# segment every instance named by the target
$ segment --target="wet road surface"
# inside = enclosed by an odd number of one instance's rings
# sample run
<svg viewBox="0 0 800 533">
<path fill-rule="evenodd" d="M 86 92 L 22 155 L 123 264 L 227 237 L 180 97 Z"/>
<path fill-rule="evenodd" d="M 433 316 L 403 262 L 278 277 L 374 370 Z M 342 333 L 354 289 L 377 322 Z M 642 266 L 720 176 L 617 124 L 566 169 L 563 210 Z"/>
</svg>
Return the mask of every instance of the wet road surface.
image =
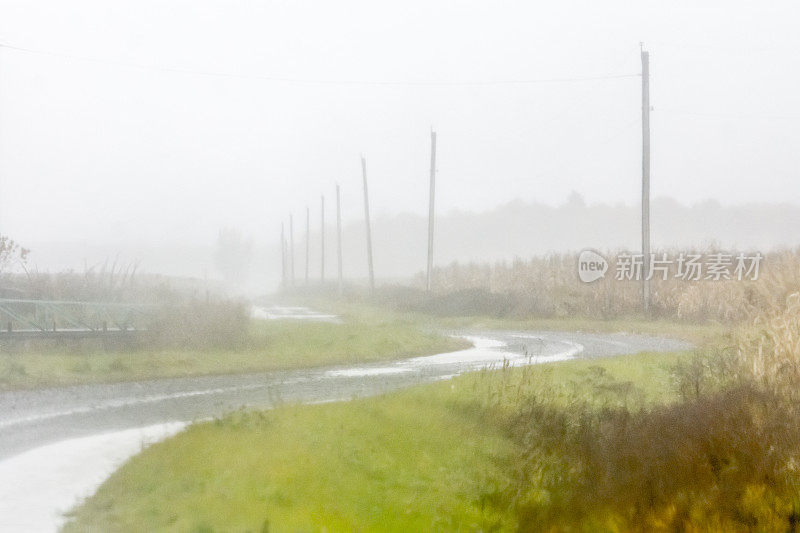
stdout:
<svg viewBox="0 0 800 533">
<path fill-rule="evenodd" d="M 65 514 L 94 492 L 118 467 L 148 444 L 175 434 L 193 421 L 206 419 L 244 408 L 267 408 L 288 402 L 322 402 L 374 395 L 416 384 L 446 379 L 464 372 L 492 366 L 536 364 L 580 357 L 589 358 L 647 351 L 667 351 L 691 348 L 686 342 L 637 336 L 544 332 L 462 332 L 458 334 L 472 341 L 475 347 L 461 351 L 381 363 L 279 371 L 239 375 L 193 377 L 0 393 L 0 532 L 55 532 L 64 524 Z M 295 309 L 283 309 L 279 314 L 297 314 Z"/>
<path fill-rule="evenodd" d="M 161 379 L 141 382 L 75 386 L 49 389 L 0 393 L 0 461 L 27 450 L 60 440 L 169 422 L 188 421 L 218 416 L 240 408 L 267 408 L 283 402 L 321 402 L 373 395 L 415 384 L 445 379 L 464 372 L 509 361 L 512 365 L 533 364 L 579 357 L 599 357 L 644 351 L 666 351 L 690 348 L 686 342 L 638 335 L 495 331 L 491 332 L 459 332 L 475 344 L 475 348 L 445 354 L 407 359 L 396 362 L 322 368 L 289 370 L 250 374 Z"/>
</svg>

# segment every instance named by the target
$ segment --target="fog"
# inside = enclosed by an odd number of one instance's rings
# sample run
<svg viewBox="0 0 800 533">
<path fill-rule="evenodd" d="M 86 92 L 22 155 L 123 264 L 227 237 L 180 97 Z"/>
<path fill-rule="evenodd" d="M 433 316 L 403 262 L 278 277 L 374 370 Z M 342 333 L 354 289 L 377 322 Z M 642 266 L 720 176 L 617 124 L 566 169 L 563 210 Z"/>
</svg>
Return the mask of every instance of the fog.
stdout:
<svg viewBox="0 0 800 533">
<path fill-rule="evenodd" d="M 79 268 L 110 258 L 140 263 L 142 270 L 219 278 L 212 254 L 220 229 L 235 228 L 254 245 L 249 285 L 274 283 L 278 276 L 280 223 L 293 211 L 296 221 L 297 276 L 303 277 L 304 208 L 310 204 L 315 225 L 321 193 L 326 195 L 331 216 L 335 182 L 341 184 L 347 271 L 361 276 L 360 224 L 363 212 L 359 155 L 367 157 L 379 277 L 406 276 L 424 267 L 430 128 L 438 132 L 437 210 L 441 217 L 436 261 L 493 259 L 589 246 L 636 246 L 641 154 L 639 42 L 651 52 L 652 194 L 690 207 L 711 198 L 722 206 L 716 214 L 751 213 L 736 226 L 710 216 L 681 219 L 681 229 L 654 204 L 653 237 L 655 246 L 698 245 L 713 241 L 758 248 L 797 244 L 788 224 L 796 226 L 798 208 L 768 204 L 799 204 L 800 75 L 794 66 L 800 42 L 796 28 L 800 7 L 795 2 L 421 2 L 286 2 L 140 1 L 136 2 L 0 0 L 0 109 L 0 230 L 34 249 L 31 259 L 40 269 Z M 591 209 L 571 217 L 556 209 L 575 190 L 589 206 L 624 204 L 607 220 Z M 558 217 L 545 232 L 543 213 Z"/>
<path fill-rule="evenodd" d="M 507 261 L 556 252 L 576 252 L 585 248 L 605 250 L 638 250 L 640 245 L 639 207 L 630 205 L 588 204 L 576 192 L 558 206 L 516 200 L 482 212 L 453 211 L 438 218 L 436 236 L 436 264 Z M 789 204 L 747 204 L 727 207 L 713 200 L 685 206 L 670 198 L 657 198 L 652 203 L 652 232 L 654 249 L 704 249 L 709 247 L 754 252 L 797 246 L 797 228 L 800 224 L 800 207 Z M 33 262 L 62 269 L 137 264 L 141 270 L 208 280 L 223 278 L 230 269 L 218 261 L 219 244 L 215 241 L 207 245 L 176 244 L 169 246 L 148 245 L 82 244 L 47 242 L 34 244 Z M 373 242 L 376 277 L 380 283 L 404 282 L 425 269 L 427 245 L 427 216 L 413 214 L 385 215 L 373 219 Z M 278 243 L 258 245 L 240 233 L 241 244 L 250 247 L 243 253 L 234 246 L 222 247 L 240 261 L 231 280 L 234 289 L 256 294 L 276 288 L 281 280 L 280 248 Z M 343 275 L 348 282 L 365 283 L 367 278 L 366 243 L 363 221 L 352 221 L 343 227 Z M 295 226 L 294 259 L 295 284 L 300 287 L 305 285 L 306 246 L 305 219 Z M 321 244 L 317 227 L 313 225 L 309 243 L 309 280 L 313 285 L 321 279 Z M 326 229 L 325 279 L 332 283 L 337 278 L 335 225 L 329 223 Z M 88 257 L 98 258 L 94 264 L 84 260 Z"/>
</svg>

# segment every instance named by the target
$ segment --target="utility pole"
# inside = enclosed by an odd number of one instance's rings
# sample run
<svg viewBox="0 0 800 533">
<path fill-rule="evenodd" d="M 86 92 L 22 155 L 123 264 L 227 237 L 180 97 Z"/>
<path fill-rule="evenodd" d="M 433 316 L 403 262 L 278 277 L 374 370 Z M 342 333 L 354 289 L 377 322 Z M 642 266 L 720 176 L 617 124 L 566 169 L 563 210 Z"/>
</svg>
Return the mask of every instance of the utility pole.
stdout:
<svg viewBox="0 0 800 533">
<path fill-rule="evenodd" d="M 431 290 L 433 270 L 433 254 L 434 232 L 435 194 L 436 153 L 436 132 L 431 130 L 431 150 L 430 173 L 429 211 L 428 236 L 427 274 L 426 279 L 426 289 L 429 293 Z"/>
<path fill-rule="evenodd" d="M 289 256 L 290 268 L 291 286 L 294 287 L 295 285 L 294 254 L 293 224 L 293 216 L 291 213 L 289 216 Z"/>
<path fill-rule="evenodd" d="M 309 281 L 309 262 L 310 240 L 310 210 L 307 205 L 306 222 L 306 238 L 305 261 L 305 284 L 308 285 Z"/>
<path fill-rule="evenodd" d="M 371 229 L 369 206 L 369 201 L 367 179 L 366 160 L 362 155 L 361 159 L 363 183 L 365 218 L 367 248 L 368 264 L 370 289 L 371 293 L 374 293 L 375 284 L 374 279 L 374 274 L 372 248 Z"/>
<path fill-rule="evenodd" d="M 287 283 L 286 260 L 286 244 L 284 224 L 282 221 L 281 226 L 281 259 L 282 285 L 285 290 Z"/>
<path fill-rule="evenodd" d="M 643 261 L 642 284 L 642 294 L 643 310 L 646 316 L 650 314 L 650 284 L 648 279 L 650 267 L 650 106 L 649 83 L 649 52 L 641 48 L 642 75 L 642 205 L 642 247 Z"/>
<path fill-rule="evenodd" d="M 324 283 L 325 279 L 325 200 L 324 195 L 321 195 L 321 282 Z"/>
<path fill-rule="evenodd" d="M 337 249 L 338 271 L 338 288 L 339 296 L 342 296 L 343 292 L 343 280 L 342 257 L 342 238 L 341 221 L 340 198 L 340 190 L 338 182 L 336 185 L 336 205 L 337 227 Z"/>
</svg>

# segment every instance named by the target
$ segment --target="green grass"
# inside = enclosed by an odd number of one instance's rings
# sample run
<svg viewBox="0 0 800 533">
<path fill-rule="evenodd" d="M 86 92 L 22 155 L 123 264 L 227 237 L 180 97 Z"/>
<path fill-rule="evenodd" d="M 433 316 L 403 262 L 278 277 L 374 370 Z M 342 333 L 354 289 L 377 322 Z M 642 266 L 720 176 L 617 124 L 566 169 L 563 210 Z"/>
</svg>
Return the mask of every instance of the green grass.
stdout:
<svg viewBox="0 0 800 533">
<path fill-rule="evenodd" d="M 413 321 L 389 321 L 378 313 L 366 318 L 350 317 L 342 324 L 285 321 L 254 322 L 248 344 L 237 349 L 220 350 L 216 349 L 198 350 L 174 349 L 170 350 L 94 351 L 88 353 L 63 351 L 0 353 L 0 390 L 7 390 L 86 383 L 129 381 L 155 378 L 250 372 L 384 360 L 449 351 L 466 347 L 466 342 L 423 329 Z"/>
<path fill-rule="evenodd" d="M 687 323 L 668 320 L 646 320 L 642 318 L 615 319 L 605 320 L 576 317 L 564 318 L 547 318 L 507 319 L 487 317 L 449 317 L 439 319 L 437 323 L 444 327 L 513 330 L 576 331 L 595 333 L 630 333 L 689 340 L 701 344 L 728 334 L 731 330 L 731 326 L 713 322 L 703 323 Z"/>
<path fill-rule="evenodd" d="M 519 444 L 509 434 L 507 424 L 522 398 L 540 396 L 555 404 L 571 401 L 576 391 L 582 399 L 604 405 L 602 389 L 609 384 L 635 384 L 633 398 L 643 406 L 677 399 L 670 385 L 670 366 L 688 354 L 641 354 L 604 359 L 571 361 L 524 368 L 477 372 L 454 379 L 373 398 L 342 403 L 285 406 L 270 412 L 237 413 L 213 422 L 196 424 L 177 436 L 149 448 L 122 467 L 75 514 L 66 531 L 131 531 L 154 530 L 187 531 L 334 531 L 512 531 L 518 524 L 503 492 L 513 486 L 514 464 L 520 453 Z"/>
<path fill-rule="evenodd" d="M 594 333 L 630 333 L 673 338 L 692 341 L 699 345 L 714 342 L 729 336 L 739 324 L 723 323 L 713 321 L 703 322 L 695 322 L 660 319 L 646 319 L 640 316 L 633 316 L 625 318 L 603 319 L 586 318 L 578 316 L 555 318 L 542 318 L 532 317 L 524 318 L 481 316 L 455 316 L 431 315 L 393 311 L 384 306 L 350 302 L 320 298 L 297 299 L 297 305 L 304 305 L 364 321 L 368 321 L 376 317 L 381 320 L 420 324 L 430 328 L 449 329 L 518 330 L 537 331 L 578 331 Z"/>
</svg>

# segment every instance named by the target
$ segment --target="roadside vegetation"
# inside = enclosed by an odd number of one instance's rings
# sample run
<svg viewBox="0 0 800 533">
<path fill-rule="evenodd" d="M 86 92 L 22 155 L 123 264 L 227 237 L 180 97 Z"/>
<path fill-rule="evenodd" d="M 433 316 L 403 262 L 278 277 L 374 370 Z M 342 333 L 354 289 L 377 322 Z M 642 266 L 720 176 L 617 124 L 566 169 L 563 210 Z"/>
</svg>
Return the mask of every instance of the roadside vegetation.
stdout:
<svg viewBox="0 0 800 533">
<path fill-rule="evenodd" d="M 730 323 L 715 321 L 695 321 L 671 319 L 648 319 L 638 315 L 606 319 L 590 318 L 578 315 L 560 317 L 548 316 L 535 316 L 503 317 L 485 314 L 438 314 L 434 315 L 410 311 L 387 310 L 387 306 L 379 304 L 344 302 L 336 300 L 313 298 L 297 298 L 297 303 L 319 309 L 323 309 L 333 313 L 365 318 L 374 313 L 402 321 L 412 321 L 442 330 L 509 330 L 532 331 L 560 331 L 602 333 L 624 333 L 639 334 L 687 340 L 699 345 L 729 337 L 735 326 Z"/>
<path fill-rule="evenodd" d="M 202 303 L 171 310 L 171 314 L 160 319 L 146 337 L 119 345 L 104 345 L 96 341 L 62 342 L 58 345 L 6 346 L 0 356 L 0 390 L 9 390 L 86 383 L 112 382 L 199 375 L 255 372 L 279 369 L 361 363 L 451 351 L 468 347 L 468 342 L 431 331 L 412 320 L 395 320 L 394 315 L 344 316 L 342 323 L 301 322 L 286 320 L 250 320 L 246 306 L 238 303 L 223 302 L 215 304 Z"/>
<path fill-rule="evenodd" d="M 151 446 L 112 476 L 86 504 L 79 508 L 65 531 L 132 531 L 143 530 L 206 531 L 471 531 L 514 530 L 519 522 L 510 500 L 521 482 L 515 475 L 525 448 L 512 432 L 519 400 L 530 397 L 549 397 L 554 405 L 566 405 L 574 398 L 595 402 L 595 390 L 603 389 L 605 398 L 617 398 L 614 387 L 629 390 L 629 396 L 647 404 L 678 398 L 664 383 L 669 379 L 669 365 L 688 356 L 684 354 L 641 354 L 633 356 L 483 372 L 374 398 L 319 405 L 288 405 L 271 411 L 236 413 L 215 421 L 195 425 L 173 439 Z"/>
<path fill-rule="evenodd" d="M 712 324 L 689 330 L 699 344 L 694 353 L 638 354 L 599 360 L 580 360 L 518 368 L 496 368 L 376 398 L 313 406 L 289 405 L 267 412 L 243 412 L 192 426 L 178 436 L 149 448 L 118 471 L 74 515 L 66 530 L 287 531 L 405 531 L 409 530 L 518 531 L 796 531 L 800 525 L 800 265 L 797 254 L 787 252 L 759 282 L 743 286 L 697 283 L 680 309 L 706 309 L 685 319 Z M 500 320 L 499 313 L 438 313 L 444 320 Z M 562 323 L 562 317 L 520 313 L 514 326 L 544 320 Z M 621 314 L 612 329 L 628 322 Z"/>
<path fill-rule="evenodd" d="M 778 352 L 745 358 L 710 348 L 695 353 L 639 354 L 596 360 L 579 360 L 520 368 L 500 367 L 376 398 L 322 405 L 288 405 L 272 411 L 236 413 L 215 421 L 197 424 L 176 437 L 149 448 L 118 471 L 74 515 L 66 531 L 165 529 L 177 531 L 406 531 L 410 530 L 487 531 L 737 531 L 741 530 L 784 531 L 793 529 L 800 515 L 798 455 L 800 451 L 797 399 L 798 377 L 794 358 L 775 361 Z M 759 378 L 752 368 L 765 368 Z"/>
<path fill-rule="evenodd" d="M 582 283 L 577 277 L 577 254 L 559 254 L 492 263 L 455 263 L 434 269 L 431 293 L 425 292 L 425 276 L 419 273 L 411 286 L 383 286 L 371 297 L 361 288 L 353 286 L 347 288 L 346 296 L 351 301 L 369 301 L 402 312 L 413 312 L 446 317 L 489 317 L 507 320 L 552 319 L 577 318 L 584 320 L 630 320 L 641 316 L 641 282 L 615 280 L 617 252 L 607 251 L 602 254 L 609 260 L 609 268 L 604 278 L 591 283 Z M 800 250 L 783 250 L 765 254 L 760 262 L 758 280 L 732 279 L 687 281 L 679 277 L 675 263 L 669 265 L 665 281 L 658 272 L 651 281 L 651 319 L 695 324 L 713 322 L 732 324 L 749 320 L 753 315 L 767 310 L 776 311 L 784 307 L 786 297 L 800 288 Z M 695 253 L 707 256 L 720 252 L 712 247 Z M 658 257 L 665 253 L 671 258 L 679 254 L 669 250 L 654 251 Z"/>
<path fill-rule="evenodd" d="M 5 236 L 0 236 L 0 295 L 15 314 L 2 313 L 2 328 L 17 330 L 37 325 L 62 330 L 86 323 L 99 330 L 104 326 L 115 327 L 107 310 L 94 308 L 93 302 L 135 305 L 140 310 L 125 318 L 128 331 L 91 334 L 76 338 L 55 335 L 39 338 L 0 337 L 0 391 L 91 383 L 100 383 L 201 375 L 255 372 L 291 368 L 360 363 L 445 352 L 467 347 L 469 343 L 437 333 L 420 321 L 407 315 L 362 306 L 343 311 L 341 324 L 252 319 L 248 303 L 225 298 L 217 286 L 204 281 L 140 274 L 136 264 L 122 265 L 110 261 L 81 272 L 41 273 L 26 266 L 27 250 Z M 65 305 L 59 313 L 31 301 L 79 302 Z"/>
</svg>

